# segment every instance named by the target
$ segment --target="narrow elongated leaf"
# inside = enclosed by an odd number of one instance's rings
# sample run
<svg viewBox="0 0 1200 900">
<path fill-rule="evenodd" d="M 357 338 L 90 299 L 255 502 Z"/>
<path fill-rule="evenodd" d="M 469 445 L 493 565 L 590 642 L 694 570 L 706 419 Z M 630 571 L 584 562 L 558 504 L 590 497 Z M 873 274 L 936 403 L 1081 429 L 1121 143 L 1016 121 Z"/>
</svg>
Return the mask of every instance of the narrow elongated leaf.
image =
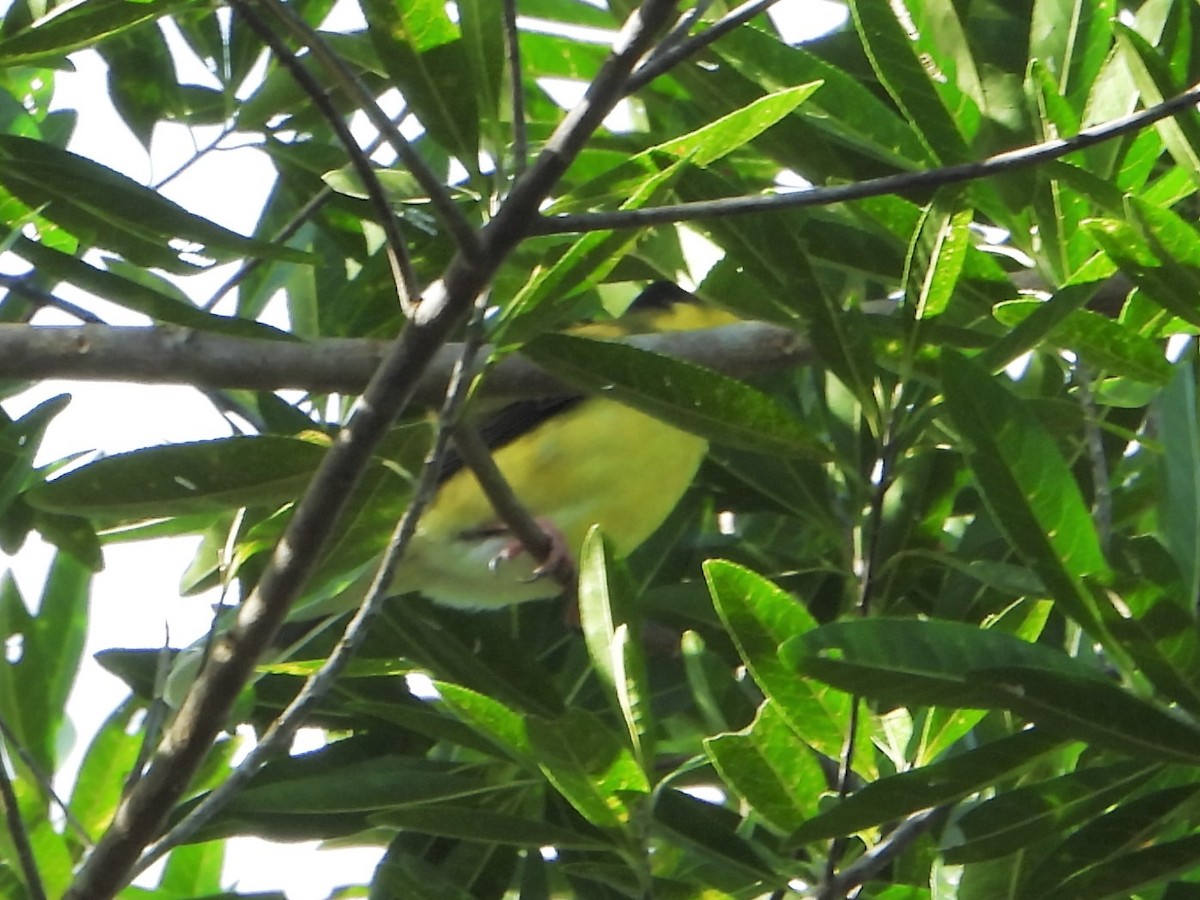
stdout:
<svg viewBox="0 0 1200 900">
<path fill-rule="evenodd" d="M 1045 340 L 1054 345 L 1075 352 L 1091 367 L 1115 375 L 1121 375 L 1151 384 L 1162 385 L 1170 379 L 1173 368 L 1156 342 L 1132 329 L 1098 313 L 1083 309 L 1067 310 L 1065 316 L 1046 333 Z M 1043 308 L 1044 304 L 1038 301 L 1017 300 L 1000 303 L 992 310 L 997 320 L 1010 327 L 1016 327 Z"/>
<path fill-rule="evenodd" d="M 1139 33 L 1118 20 L 1114 24 L 1117 41 L 1144 102 L 1150 106 L 1158 104 L 1180 92 L 1180 87 L 1175 85 L 1167 62 L 1158 51 Z M 1193 180 L 1200 180 L 1200 123 L 1194 111 L 1188 110 L 1161 120 L 1154 125 L 1175 162 L 1191 174 Z"/>
<path fill-rule="evenodd" d="M 525 722 L 530 748 L 547 778 L 581 815 L 598 827 L 624 829 L 632 825 L 638 795 L 649 794 L 650 784 L 642 768 L 618 738 L 595 716 L 579 708 L 570 708 L 565 715 L 555 720 L 532 717 Z"/>
<path fill-rule="evenodd" d="M 761 452 L 822 457 L 826 454 L 806 427 L 773 399 L 746 384 L 704 368 L 627 345 L 560 334 L 544 334 L 524 346 L 522 353 L 579 388 L 597 391 L 676 426 L 712 440 Z"/>
<path fill-rule="evenodd" d="M 1034 897 L 1055 896 L 1051 889 L 1078 873 L 1085 872 L 1098 863 L 1118 858 L 1144 845 L 1166 826 L 1186 815 L 1200 788 L 1194 782 L 1155 790 L 1120 805 L 1087 823 L 1058 844 L 1027 874 L 1022 883 L 1022 895 Z"/>
<path fill-rule="evenodd" d="M 429 132 L 472 173 L 478 169 L 479 135 L 475 93 L 470 84 L 470 69 L 459 32 L 448 16 L 444 5 L 434 0 L 426 0 L 397 4 L 384 0 L 368 0 L 362 5 L 373 43 L 393 85 L 398 88 Z"/>
<path fill-rule="evenodd" d="M 1085 222 L 1084 226 L 1112 261 L 1144 292 L 1167 311 L 1193 325 L 1200 325 L 1200 311 L 1195 307 L 1194 298 L 1200 290 L 1200 273 L 1195 266 L 1178 262 L 1169 256 L 1163 258 L 1156 254 L 1131 225 L 1124 221 L 1113 219 L 1100 219 Z"/>
<path fill-rule="evenodd" d="M 832 623 L 787 642 L 780 651 L 785 662 L 802 672 L 839 688 L 871 697 L 888 706 L 942 705 L 959 707 L 1009 710 L 1061 736 L 1090 741 L 1144 759 L 1189 762 L 1200 759 L 1200 728 L 1173 716 L 1119 688 L 1096 669 L 1055 650 L 993 630 L 984 630 L 957 622 L 878 619 Z"/>
<path fill-rule="evenodd" d="M 1055 778 L 1000 794 L 971 809 L 956 819 L 948 840 L 943 840 L 945 860 L 951 864 L 961 864 L 1000 856 L 1052 840 L 1076 823 L 1099 814 L 1135 790 L 1155 774 L 1160 767 L 1126 763 L 1113 766 L 1086 768 Z"/>
<path fill-rule="evenodd" d="M 848 835 L 901 818 L 914 812 L 953 802 L 991 786 L 996 782 L 1028 766 L 1034 761 L 1061 746 L 1062 741 L 1037 730 L 1028 730 L 984 745 L 943 761 L 883 778 L 865 786 L 800 826 L 789 838 L 788 845 L 797 846 L 816 840 Z"/>
<path fill-rule="evenodd" d="M 228 510 L 259 503 L 284 503 L 299 496 L 326 450 L 322 443 L 266 435 L 230 438 L 157 447 L 107 457 L 66 474 L 27 493 L 31 503 L 39 508 L 108 521 L 134 521 L 153 517 Z"/>
<path fill-rule="evenodd" d="M 1200 835 L 1192 835 L 1138 850 L 1103 863 L 1078 875 L 1055 887 L 1052 894 L 1040 895 L 1058 900 L 1103 900 L 1107 898 L 1125 898 L 1134 896 L 1139 888 L 1156 884 L 1175 875 L 1182 875 L 1200 865 Z"/>
<path fill-rule="evenodd" d="M 1166 545 L 1179 570 L 1185 596 L 1196 597 L 1200 591 L 1200 409 L 1197 404 L 1194 367 L 1188 359 L 1176 365 L 1175 375 L 1156 399 L 1155 406 L 1158 434 L 1163 447 L 1162 464 L 1163 487 L 1160 503 L 1160 525 Z"/>
<path fill-rule="evenodd" d="M 45 21 L 11 35 L 0 42 L 0 67 L 7 69 L 16 66 L 51 63 L 71 52 L 91 45 L 102 38 L 120 33 L 140 24 L 153 20 L 184 4 L 178 0 L 145 0 L 138 2 L 123 0 L 91 0 L 87 3 L 77 4 Z"/>
<path fill-rule="evenodd" d="M 987 503 L 1012 544 L 1023 554 L 1065 610 L 1083 624 L 1100 629 L 1094 600 L 1081 581 L 1085 576 L 1105 576 L 1107 568 L 1096 532 L 1078 486 L 1052 439 L 1046 434 L 1027 407 L 976 364 L 954 352 L 943 353 L 943 386 L 949 411 L 961 434 L 975 446 L 967 458 Z"/>
<path fill-rule="evenodd" d="M 966 161 L 968 157 L 967 146 L 954 121 L 934 86 L 930 71 L 923 65 L 913 45 L 913 35 L 906 32 L 905 23 L 898 19 L 896 11 L 904 8 L 881 0 L 851 0 L 850 6 L 855 25 L 871 63 L 880 81 L 909 121 L 920 133 L 929 151 L 943 164 Z"/>
<path fill-rule="evenodd" d="M 703 167 L 721 159 L 750 141 L 791 113 L 821 88 L 821 82 L 811 82 L 783 89 L 763 97 L 693 132 L 657 145 L 652 150 L 669 154 Z"/>
<path fill-rule="evenodd" d="M 735 30 L 714 45 L 714 51 L 745 75 L 769 90 L 777 90 L 780 84 L 800 84 L 820 80 L 821 89 L 806 106 L 805 112 L 812 112 L 812 124 L 837 140 L 903 168 L 929 159 L 927 151 L 912 128 L 860 80 L 801 46 L 791 46 L 762 31 L 752 28 Z"/>
<path fill-rule="evenodd" d="M 533 849 L 550 845 L 559 850 L 608 850 L 612 846 L 598 835 L 587 835 L 571 829 L 559 827 L 543 820 L 512 815 L 479 808 L 443 803 L 431 803 L 389 809 L 373 815 L 372 821 L 382 825 L 428 834 L 460 839 L 521 846 Z"/>
<path fill-rule="evenodd" d="M 914 234 L 906 261 L 904 280 L 907 300 L 918 320 L 938 315 L 946 309 L 961 274 L 970 240 L 969 225 L 974 217 L 971 208 L 960 208 L 951 196 L 943 196 L 928 207 L 923 214 L 920 226 Z"/>
<path fill-rule="evenodd" d="M 66 699 L 77 675 L 87 630 L 91 572 L 69 554 L 59 553 L 54 559 L 34 616 L 30 613 L 10 575 L 0 580 L 0 632 L 12 645 L 19 655 L 0 668 L 0 713 L 22 746 L 45 772 L 56 771 L 60 731 L 64 724 Z"/>
<path fill-rule="evenodd" d="M 131 179 L 86 158 L 39 141 L 11 135 L 0 135 L 0 184 L 20 200 L 79 239 L 116 252 L 132 262 L 176 272 L 191 272 L 206 263 L 203 258 L 226 259 L 249 255 L 309 262 L 309 254 L 244 237 L 198 216 Z M 181 244 L 177 250 L 169 245 L 173 239 Z M 192 261 L 184 261 L 182 254 L 192 254 Z"/>
<path fill-rule="evenodd" d="M 643 650 L 641 622 L 631 581 L 627 572 L 614 557 L 598 529 L 594 528 L 589 531 L 580 554 L 578 599 L 580 622 L 591 658 L 625 724 L 633 750 L 643 765 L 654 759 L 653 738 L 654 732 L 651 696 Z"/>
<path fill-rule="evenodd" d="M 200 330 L 249 337 L 285 340 L 290 338 L 285 332 L 251 320 L 213 314 L 203 310 L 180 296 L 164 293 L 146 279 L 136 280 L 118 273 L 116 264 L 110 270 L 100 269 L 83 260 L 20 236 L 14 245 L 15 251 L 44 275 L 61 280 L 127 309 L 146 315 L 156 322 L 175 324 Z"/>
</svg>

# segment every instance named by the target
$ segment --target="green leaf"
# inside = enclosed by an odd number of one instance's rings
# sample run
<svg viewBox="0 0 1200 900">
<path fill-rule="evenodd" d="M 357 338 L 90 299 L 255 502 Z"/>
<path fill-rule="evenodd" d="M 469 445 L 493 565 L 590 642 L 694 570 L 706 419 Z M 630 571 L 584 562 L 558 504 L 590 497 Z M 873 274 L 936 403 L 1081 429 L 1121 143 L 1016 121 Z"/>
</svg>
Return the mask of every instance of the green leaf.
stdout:
<svg viewBox="0 0 1200 900">
<path fill-rule="evenodd" d="M 1096 864 L 1120 858 L 1146 844 L 1173 822 L 1184 818 L 1193 804 L 1200 787 L 1191 782 L 1152 791 L 1121 804 L 1101 815 L 1097 816 L 1061 841 L 1046 854 L 1022 881 L 1022 895 L 1033 897 L 1056 896 L 1051 889 L 1077 873 L 1086 872 Z"/>
<path fill-rule="evenodd" d="M 309 262 L 309 254 L 244 237 L 195 215 L 156 192 L 123 175 L 86 158 L 39 141 L 11 135 L 0 135 L 0 185 L 44 217 L 80 240 L 117 252 L 133 263 L 181 273 L 192 272 L 213 262 L 249 255 Z M 181 254 L 192 257 L 186 262 Z"/>
<path fill-rule="evenodd" d="M 1056 886 L 1052 894 L 1039 895 L 1057 900 L 1100 900 L 1135 896 L 1139 888 L 1153 885 L 1173 876 L 1190 872 L 1200 865 L 1200 835 L 1193 835 L 1177 840 L 1164 842 L 1132 852 L 1100 864 Z"/>
<path fill-rule="evenodd" d="M 583 817 L 593 824 L 603 828 L 626 829 L 632 826 L 639 797 L 650 792 L 650 783 L 637 761 L 616 736 L 595 715 L 574 706 L 563 716 L 553 720 L 532 716 L 525 722 L 530 749 L 546 777 Z"/>
<path fill-rule="evenodd" d="M 327 449 L 312 441 L 264 435 L 236 437 L 149 448 L 106 457 L 72 471 L 28 492 L 29 502 L 36 507 L 109 522 L 129 522 L 157 517 L 226 511 L 254 504 L 286 503 L 301 494 Z"/>
<path fill-rule="evenodd" d="M 938 315 L 946 309 L 954 292 L 965 261 L 970 239 L 969 226 L 973 218 L 973 210 L 969 207 L 961 208 L 953 196 L 943 195 L 923 211 L 920 225 L 914 233 L 906 260 L 904 280 L 907 300 L 918 320 Z"/>
<path fill-rule="evenodd" d="M 558 850 L 610 850 L 612 844 L 598 836 L 559 826 L 543 820 L 512 815 L 474 807 L 442 803 L 393 808 L 373 815 L 372 821 L 381 825 L 427 834 L 459 839 L 513 845 L 533 849 L 551 845 Z"/>
<path fill-rule="evenodd" d="M 1095 817 L 1123 799 L 1153 776 L 1159 767 L 1140 764 L 1121 763 L 1116 765 L 1081 769 L 1055 778 L 1004 792 L 968 810 L 956 819 L 952 828 L 942 842 L 946 863 L 962 864 L 1005 855 L 1022 849 L 1033 848 L 1053 840 L 1076 823 Z"/>
<path fill-rule="evenodd" d="M 46 430 L 54 418 L 66 408 L 70 401 L 69 395 L 60 395 L 43 402 L 15 421 L 9 420 L 5 417 L 0 418 L 0 511 L 6 510 L 26 487 L 33 470 L 33 461 L 40 448 Z"/>
<path fill-rule="evenodd" d="M 943 353 L 943 388 L 949 413 L 963 437 L 974 445 L 967 458 L 985 499 L 1013 546 L 1020 551 L 1065 610 L 1085 626 L 1099 627 L 1096 604 L 1081 580 L 1086 577 L 1107 577 L 1107 567 L 1092 521 L 1073 476 L 1050 436 L 1046 434 L 1027 406 L 978 365 L 956 352 Z"/>
<path fill-rule="evenodd" d="M 804 47 L 788 45 L 758 29 L 734 29 L 714 45 L 713 51 L 746 76 L 770 91 L 778 91 L 782 85 L 821 82 L 821 88 L 806 106 L 807 120 L 834 140 L 882 159 L 895 167 L 909 168 L 928 159 L 927 152 L 915 132 L 861 80 Z"/>
<path fill-rule="evenodd" d="M 899 819 L 918 811 L 952 803 L 985 789 L 1027 767 L 1045 755 L 1061 747 L 1062 741 L 1037 730 L 1027 730 L 985 744 L 942 761 L 882 778 L 863 787 L 797 828 L 788 839 L 789 846 L 797 846 L 817 840 L 849 835 Z"/>
<path fill-rule="evenodd" d="M 827 787 L 826 774 L 810 747 L 802 741 L 771 700 L 762 704 L 753 723 L 740 732 L 720 735 L 704 740 L 705 749 L 723 780 L 742 797 L 753 811 L 779 833 L 789 833 L 815 814 L 818 799 Z"/>
<path fill-rule="evenodd" d="M 796 109 L 821 88 L 821 82 L 816 81 L 780 90 L 758 99 L 732 113 L 688 134 L 656 145 L 652 150 L 670 154 L 702 167 L 708 166 L 748 143 Z"/>
<path fill-rule="evenodd" d="M 817 622 L 797 599 L 752 571 L 724 560 L 710 560 L 704 563 L 705 576 L 716 610 L 756 683 L 801 738 L 822 753 L 835 758 L 841 751 L 850 716 L 851 702 L 847 695 L 821 687 L 817 683 L 795 678 L 793 670 L 779 659 L 778 650 L 782 644 L 817 627 Z M 859 771 L 870 772 L 869 752 L 854 762 Z"/>
<path fill-rule="evenodd" d="M 1194 366 L 1185 358 L 1175 366 L 1175 374 L 1159 394 L 1154 404 L 1158 436 L 1163 448 L 1161 465 L 1163 486 L 1160 495 L 1159 521 L 1165 543 L 1180 572 L 1183 595 L 1189 597 L 1200 596 L 1200 409 L 1197 404 Z"/>
<path fill-rule="evenodd" d="M 924 66 L 903 23 L 897 17 L 897 8 L 882 0 L 851 0 L 850 5 L 854 23 L 875 73 L 911 125 L 919 132 L 926 147 L 934 158 L 944 164 L 963 162 L 969 158 L 967 147 L 954 121 L 934 86 L 930 71 Z"/>
<path fill-rule="evenodd" d="M 1065 316 L 1046 333 L 1044 340 L 1058 347 L 1075 352 L 1092 368 L 1156 385 L 1166 384 L 1173 370 L 1158 343 L 1132 329 L 1105 316 L 1085 309 L 1065 310 Z M 1017 327 L 1044 307 L 1043 301 L 1015 300 L 997 304 L 992 311 L 996 319 L 1006 326 Z"/>
<path fill-rule="evenodd" d="M 287 333 L 259 322 L 213 314 L 197 307 L 176 289 L 171 293 L 166 293 L 172 286 L 148 272 L 135 270 L 127 276 L 120 274 L 121 260 L 108 259 L 109 270 L 100 269 L 83 260 L 20 236 L 13 250 L 37 269 L 40 274 L 62 281 L 130 310 L 146 315 L 156 322 L 175 324 L 203 331 L 257 338 L 282 340 L 291 339 Z"/>
<path fill-rule="evenodd" d="M 91 572 L 70 555 L 60 553 L 55 556 L 35 615 L 30 614 L 11 576 L 6 575 L 0 583 L 0 632 L 12 648 L 9 662 L 0 669 L 0 713 L 20 744 L 46 773 L 56 771 L 60 732 L 65 723 L 65 702 L 78 673 L 87 630 Z"/>
<path fill-rule="evenodd" d="M 151 21 L 185 4 L 175 0 L 90 0 L 86 3 L 73 5 L 61 13 L 0 40 L 0 68 L 8 69 L 17 66 L 53 63 L 70 52 L 88 47 L 105 37 L 120 33 L 143 23 Z"/>
<path fill-rule="evenodd" d="M 844 690 L 871 697 L 890 707 L 934 705 L 989 709 L 1007 709 L 1060 736 L 1088 741 L 1140 758 L 1192 763 L 1200 757 L 1200 729 L 1138 698 L 1105 679 L 1102 672 L 1060 652 L 995 631 L 954 622 L 899 619 L 835 622 L 787 642 L 779 651 L 785 662 L 804 673 Z"/>
<path fill-rule="evenodd" d="M 826 454 L 806 427 L 773 399 L 741 382 L 718 373 L 633 346 L 560 334 L 545 334 L 526 344 L 521 351 L 535 362 L 582 389 L 596 391 L 682 429 L 719 442 L 767 453 L 822 457 Z"/>
<path fill-rule="evenodd" d="M 572 243 L 555 263 L 543 272 L 535 272 L 504 310 L 492 333 L 494 342 L 519 342 L 560 325 L 565 315 L 576 306 L 578 294 L 606 278 L 642 237 L 636 230 L 595 231 L 585 234 Z M 635 160 L 643 170 L 631 185 L 620 206 L 621 209 L 637 209 L 653 202 L 664 194 L 681 172 L 686 163 L 678 161 L 660 170 L 648 160 Z"/>
<path fill-rule="evenodd" d="M 631 579 L 594 526 L 588 533 L 580 553 L 578 598 L 580 623 L 591 659 L 625 724 L 635 756 L 644 765 L 655 757 L 653 740 L 654 724 L 642 637 L 641 620 Z"/>
<path fill-rule="evenodd" d="M 1118 47 L 1132 74 L 1143 102 L 1147 107 L 1157 105 L 1181 92 L 1181 88 L 1176 86 L 1166 61 L 1162 56 L 1142 35 L 1119 20 L 1114 23 Z M 1200 181 L 1200 121 L 1193 110 L 1184 110 L 1179 114 L 1155 122 L 1155 127 L 1176 164 L 1190 173 L 1194 181 Z"/>
<path fill-rule="evenodd" d="M 479 146 L 478 115 L 466 52 L 457 29 L 448 16 L 444 5 L 434 0 L 415 0 L 400 5 L 385 0 L 366 0 L 363 5 L 371 39 L 393 86 L 397 87 L 431 135 L 459 160 L 469 172 L 477 172 Z"/>
</svg>

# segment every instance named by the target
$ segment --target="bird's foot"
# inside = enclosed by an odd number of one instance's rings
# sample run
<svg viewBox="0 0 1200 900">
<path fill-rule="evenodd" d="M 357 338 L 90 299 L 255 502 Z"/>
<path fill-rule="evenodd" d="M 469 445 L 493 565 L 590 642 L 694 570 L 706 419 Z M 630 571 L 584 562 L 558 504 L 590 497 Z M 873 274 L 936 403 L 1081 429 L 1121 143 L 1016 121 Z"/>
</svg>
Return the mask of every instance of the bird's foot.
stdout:
<svg viewBox="0 0 1200 900">
<path fill-rule="evenodd" d="M 532 582 L 553 575 L 568 585 L 574 576 L 574 562 L 565 537 L 553 522 L 543 517 L 538 517 L 536 521 L 549 542 L 549 551 L 525 581 Z M 488 564 L 489 570 L 495 572 L 503 564 L 529 551 L 521 541 L 514 539 L 490 560 Z"/>
</svg>

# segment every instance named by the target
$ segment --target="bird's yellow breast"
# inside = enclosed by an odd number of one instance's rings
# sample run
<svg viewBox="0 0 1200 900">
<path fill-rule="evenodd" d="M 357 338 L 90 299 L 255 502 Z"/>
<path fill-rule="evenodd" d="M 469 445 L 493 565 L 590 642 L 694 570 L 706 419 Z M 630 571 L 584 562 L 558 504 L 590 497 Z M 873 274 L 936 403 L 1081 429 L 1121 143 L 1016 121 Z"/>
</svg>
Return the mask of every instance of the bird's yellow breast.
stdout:
<svg viewBox="0 0 1200 900">
<path fill-rule="evenodd" d="M 576 554 L 590 526 L 599 525 L 621 556 L 634 550 L 664 521 L 692 480 L 706 450 L 706 441 L 613 401 L 591 397 L 569 411 L 553 417 L 495 452 L 495 461 L 521 501 L 534 516 L 548 520 L 561 532 L 571 552 Z M 482 541 L 476 532 L 496 522 L 496 515 L 469 470 L 463 469 L 445 482 L 422 520 L 397 583 L 398 590 L 410 584 L 437 601 L 462 606 L 496 606 L 557 595 L 561 588 L 550 580 L 528 581 L 536 562 L 523 555 L 502 564 L 495 572 L 487 564 L 514 539 L 506 535 Z"/>
</svg>

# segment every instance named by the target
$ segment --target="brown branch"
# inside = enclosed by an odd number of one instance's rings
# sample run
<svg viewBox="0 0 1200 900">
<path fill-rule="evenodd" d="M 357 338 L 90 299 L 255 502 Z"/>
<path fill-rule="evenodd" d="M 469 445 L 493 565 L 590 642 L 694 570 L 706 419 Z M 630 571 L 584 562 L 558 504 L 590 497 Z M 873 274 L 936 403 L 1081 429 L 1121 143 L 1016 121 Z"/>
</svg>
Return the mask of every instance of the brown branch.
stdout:
<svg viewBox="0 0 1200 900">
<path fill-rule="evenodd" d="M 543 216 L 534 227 L 534 233 L 540 235 L 587 232 L 678 223 L 703 219 L 826 205 L 886 195 L 904 195 L 919 191 L 929 191 L 945 185 L 971 181 L 1037 165 L 1137 131 L 1155 122 L 1189 110 L 1200 102 L 1200 83 L 1184 92 L 1149 109 L 1083 130 L 1072 138 L 1052 140 L 1003 152 L 979 161 L 887 176 L 846 184 L 761 196 L 744 196 L 629 210 Z"/>
<path fill-rule="evenodd" d="M 138 327 L 83 326 L 63 327 L 0 324 L 0 378 L 39 380 L 48 378 L 190 385 L 206 389 L 303 390 L 315 393 L 360 394 L 389 350 L 389 341 L 329 338 L 308 342 L 273 341 L 221 335 L 174 326 Z M 739 378 L 794 367 L 811 362 L 811 346 L 801 333 L 761 323 L 741 323 L 702 331 L 633 336 L 624 341 L 632 346 L 691 361 Z M 480 395 L 501 400 L 565 395 L 576 392 L 544 370 L 518 356 L 509 356 L 491 368 Z M 413 393 L 414 403 L 434 407 L 443 397 L 459 348 L 451 344 L 438 350 Z"/>
<path fill-rule="evenodd" d="M 368 201 L 385 236 L 386 248 L 401 308 L 407 311 L 420 289 L 399 224 L 372 165 L 323 87 L 285 43 L 255 11 L 248 0 L 229 0 L 230 4 L 271 50 L 277 60 L 305 92 L 341 142 L 366 192 Z"/>
<path fill-rule="evenodd" d="M 431 204 L 447 231 L 455 241 L 456 249 L 468 256 L 476 255 L 482 248 L 469 222 L 455 204 L 450 193 L 378 104 L 375 97 L 342 59 L 332 51 L 326 41 L 288 5 L 277 0 L 257 0 L 285 27 L 307 46 L 314 56 L 351 99 L 357 102 L 359 109 L 392 147 L 401 161 L 428 196 Z"/>
<path fill-rule="evenodd" d="M 141 857 L 135 869 L 139 874 L 176 846 L 188 841 L 247 784 L 269 759 L 285 752 L 315 704 L 328 693 L 365 638 L 386 597 L 421 516 L 435 495 L 451 432 L 459 417 L 471 383 L 474 359 L 481 350 L 480 342 L 469 340 L 460 349 L 438 419 L 434 441 L 427 455 L 410 503 L 397 523 L 376 573 L 356 613 L 347 624 L 341 638 L 320 669 L 306 680 L 298 694 L 270 726 L 247 756 L 230 775 Z M 483 303 L 478 307 L 476 326 L 482 319 Z M 474 335 L 480 330 L 474 326 L 470 331 Z"/>
<path fill-rule="evenodd" d="M 64 900 L 99 900 L 113 896 L 127 882 L 142 850 L 152 841 L 198 770 L 261 654 L 272 639 L 321 554 L 375 448 L 397 416 L 412 399 L 421 375 L 509 254 L 529 233 L 539 208 L 588 139 L 613 108 L 636 61 L 643 56 L 671 13 L 674 0 L 644 0 L 623 28 L 611 53 L 580 103 L 567 116 L 489 224 L 479 233 L 481 253 L 468 255 L 459 250 L 440 281 L 427 290 L 412 319 L 371 380 L 299 503 L 257 587 L 240 607 L 233 627 L 215 641 L 212 654 L 189 692 L 142 781 L 122 800 L 111 826 L 82 867 Z"/>
</svg>

